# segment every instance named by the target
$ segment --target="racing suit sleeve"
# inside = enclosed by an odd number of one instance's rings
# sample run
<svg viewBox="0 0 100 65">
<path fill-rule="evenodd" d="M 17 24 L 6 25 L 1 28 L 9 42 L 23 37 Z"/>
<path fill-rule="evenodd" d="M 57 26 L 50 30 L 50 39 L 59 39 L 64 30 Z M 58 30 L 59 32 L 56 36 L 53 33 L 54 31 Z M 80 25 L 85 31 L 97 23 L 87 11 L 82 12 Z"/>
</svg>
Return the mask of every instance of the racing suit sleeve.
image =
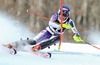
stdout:
<svg viewBox="0 0 100 65">
<path fill-rule="evenodd" d="M 56 21 L 58 17 L 57 13 L 54 13 L 51 17 L 49 22 L 49 26 L 56 28 L 60 27 L 58 26 L 60 25 L 56 23 Z"/>
<path fill-rule="evenodd" d="M 75 42 L 82 42 L 83 44 L 84 41 L 80 36 L 78 31 L 77 30 L 73 21 L 71 19 L 70 21 L 70 25 L 72 30 L 74 34 L 73 38 Z"/>
<path fill-rule="evenodd" d="M 74 21 L 70 19 L 69 23 L 71 27 L 72 32 L 77 35 L 80 35 L 76 28 Z"/>
</svg>

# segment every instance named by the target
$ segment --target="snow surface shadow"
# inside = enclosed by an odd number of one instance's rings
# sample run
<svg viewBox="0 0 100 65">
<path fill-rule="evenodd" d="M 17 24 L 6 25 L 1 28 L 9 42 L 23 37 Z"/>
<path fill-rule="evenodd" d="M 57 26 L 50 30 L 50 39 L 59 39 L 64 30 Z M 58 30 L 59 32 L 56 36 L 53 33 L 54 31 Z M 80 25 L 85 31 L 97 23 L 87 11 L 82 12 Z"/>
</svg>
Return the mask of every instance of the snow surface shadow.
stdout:
<svg viewBox="0 0 100 65">
<path fill-rule="evenodd" d="M 68 55 L 80 55 L 91 56 L 95 56 L 100 57 L 100 54 L 93 53 L 89 53 L 77 52 L 73 52 L 61 51 L 53 50 L 55 51 L 50 51 L 50 53 L 55 54 Z"/>
</svg>

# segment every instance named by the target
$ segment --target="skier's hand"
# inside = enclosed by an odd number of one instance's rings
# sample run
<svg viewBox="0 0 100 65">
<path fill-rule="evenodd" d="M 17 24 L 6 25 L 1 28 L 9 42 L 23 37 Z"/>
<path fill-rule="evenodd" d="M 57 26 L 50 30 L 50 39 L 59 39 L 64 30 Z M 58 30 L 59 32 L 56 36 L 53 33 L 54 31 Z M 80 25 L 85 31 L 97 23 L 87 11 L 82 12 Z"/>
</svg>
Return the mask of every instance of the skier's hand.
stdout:
<svg viewBox="0 0 100 65">
<path fill-rule="evenodd" d="M 83 41 L 79 35 L 74 35 L 73 38 L 75 42 L 82 42 L 83 44 L 84 41 L 84 39 Z"/>
<path fill-rule="evenodd" d="M 70 29 L 70 25 L 68 24 L 62 24 L 62 27 L 68 29 Z M 59 26 L 61 29 L 61 24 Z"/>
</svg>

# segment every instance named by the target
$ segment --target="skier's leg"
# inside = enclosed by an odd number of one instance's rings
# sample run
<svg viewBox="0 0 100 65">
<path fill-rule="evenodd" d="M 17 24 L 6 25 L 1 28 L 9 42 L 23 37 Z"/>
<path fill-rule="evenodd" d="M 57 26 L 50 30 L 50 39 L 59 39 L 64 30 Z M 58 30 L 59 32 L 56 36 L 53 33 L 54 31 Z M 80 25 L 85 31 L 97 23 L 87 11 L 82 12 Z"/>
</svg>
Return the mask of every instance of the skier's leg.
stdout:
<svg viewBox="0 0 100 65">
<path fill-rule="evenodd" d="M 32 50 L 35 51 L 42 49 L 43 49 L 54 44 L 59 41 L 60 37 L 59 39 L 59 35 L 57 36 L 52 38 L 44 41 L 39 44 L 35 46 L 33 46 Z"/>
<path fill-rule="evenodd" d="M 28 43 L 32 43 L 33 41 L 34 40 L 25 39 L 27 40 L 22 40 L 10 43 L 4 44 L 4 47 L 8 48 L 10 50 L 14 50 L 16 54 L 18 50 L 19 52 L 19 50 L 22 51 L 26 51 L 25 47 L 26 49 L 26 46 L 31 49 L 31 48 Z M 28 51 L 28 50 L 27 49 L 27 51 Z"/>
<path fill-rule="evenodd" d="M 34 45 L 42 41 L 43 40 L 44 40 L 49 38 L 53 35 L 51 34 L 46 30 L 42 30 L 44 31 L 41 31 L 38 35 L 34 37 L 34 39 L 28 42 L 30 45 Z"/>
<path fill-rule="evenodd" d="M 29 39 L 28 44 L 33 45 L 37 44 L 36 43 L 36 41 L 34 40 L 30 40 Z"/>
<path fill-rule="evenodd" d="M 27 40 L 22 40 L 10 43 L 5 44 L 5 46 L 9 48 L 13 48 L 17 50 L 23 50 L 25 46 L 28 46 L 29 45 L 34 42 L 34 40 L 30 39 L 25 39 Z M 30 43 L 30 44 L 29 44 L 29 43 Z"/>
<path fill-rule="evenodd" d="M 40 42 L 41 49 L 43 49 L 56 43 L 61 39 L 59 38 L 61 37 L 58 36 L 54 37 L 41 43 Z"/>
<path fill-rule="evenodd" d="M 46 30 L 44 30 L 38 34 L 34 39 L 33 41 L 33 39 L 29 39 L 17 41 L 9 44 L 5 44 L 9 47 L 7 48 L 13 48 L 17 50 L 23 50 L 26 45 L 28 46 L 29 45 L 36 45 L 34 44 L 38 43 L 43 40 L 49 39 L 52 35 L 53 34 L 51 34 Z"/>
<path fill-rule="evenodd" d="M 34 41 L 37 43 L 39 43 L 44 40 L 48 39 L 53 35 L 51 33 L 46 30 L 42 30 L 44 31 L 41 31 L 38 35 L 34 37 Z M 32 43 L 31 42 L 31 44 L 32 44 Z"/>
</svg>

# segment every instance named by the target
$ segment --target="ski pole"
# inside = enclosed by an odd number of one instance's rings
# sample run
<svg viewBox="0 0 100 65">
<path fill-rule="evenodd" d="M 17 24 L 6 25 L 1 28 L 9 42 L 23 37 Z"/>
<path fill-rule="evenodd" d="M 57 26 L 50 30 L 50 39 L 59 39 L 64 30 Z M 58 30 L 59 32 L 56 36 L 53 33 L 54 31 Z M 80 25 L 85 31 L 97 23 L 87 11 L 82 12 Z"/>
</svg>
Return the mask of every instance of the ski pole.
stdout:
<svg viewBox="0 0 100 65">
<path fill-rule="evenodd" d="M 27 12 L 33 14 L 42 18 L 46 20 L 50 20 L 50 19 L 42 15 L 36 13 L 32 11 L 27 9 L 26 13 Z"/>
<path fill-rule="evenodd" d="M 89 45 L 90 45 L 95 48 L 99 50 L 100 50 L 100 48 L 96 46 L 89 43 L 90 42 L 84 42 L 87 43 Z"/>
</svg>

